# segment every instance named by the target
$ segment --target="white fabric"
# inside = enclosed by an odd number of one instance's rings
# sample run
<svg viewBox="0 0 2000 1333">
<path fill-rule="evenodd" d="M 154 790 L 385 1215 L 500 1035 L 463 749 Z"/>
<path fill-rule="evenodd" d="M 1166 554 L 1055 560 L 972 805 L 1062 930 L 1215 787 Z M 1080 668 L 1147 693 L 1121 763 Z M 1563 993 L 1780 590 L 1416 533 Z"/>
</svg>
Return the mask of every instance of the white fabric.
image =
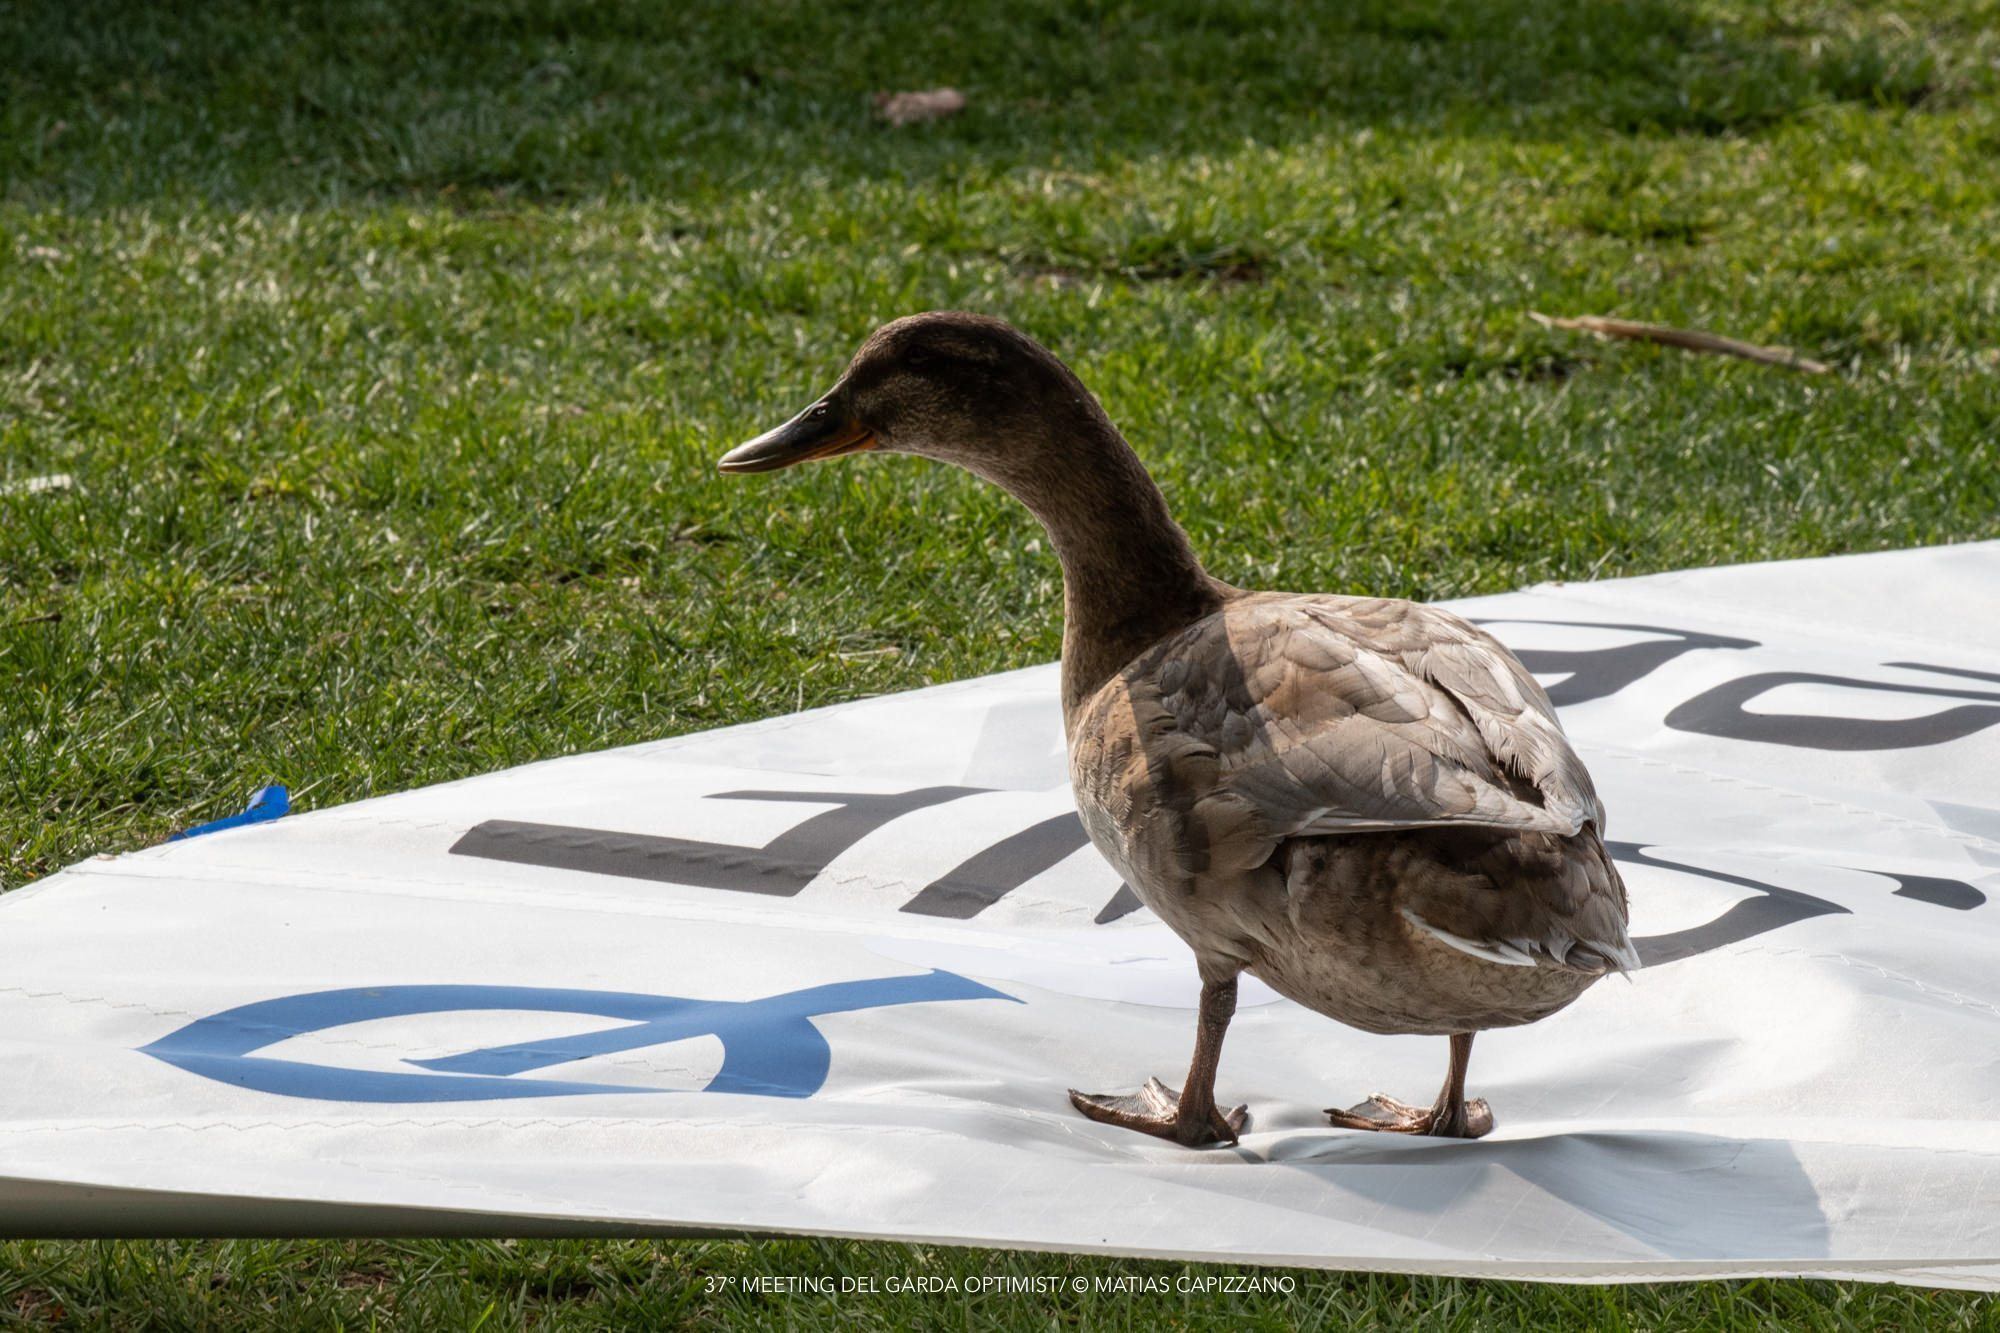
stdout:
<svg viewBox="0 0 2000 1333">
<path fill-rule="evenodd" d="M 1240 1147 L 1192 1151 L 1082 1120 L 1063 1094 L 1179 1082 L 1191 1049 L 1196 982 L 1187 950 L 1143 909 L 1095 924 L 1120 886 L 1093 849 L 1064 850 L 1067 791 L 1052 666 L 507 771 L 86 862 L 0 900 L 0 1231 L 698 1229 L 791 1232 L 1320 1266 L 1588 1281 L 1797 1272 L 2000 1289 L 2000 883 L 2000 542 L 1535 589 L 1458 604 L 1525 655 L 1566 705 L 1563 719 L 1603 793 L 1649 965 L 1536 1026 L 1481 1035 L 1469 1079 L 1500 1122 L 1489 1140 L 1435 1142 L 1330 1129 L 1320 1111 L 1379 1092 L 1426 1102 L 1444 1074 L 1443 1040 L 1364 1036 L 1247 985 L 1225 1047 L 1218 1091 L 1253 1117 Z M 938 786 L 985 790 L 904 799 L 905 812 L 723 792 L 896 794 Z M 842 982 L 849 1008 L 693 1007 L 643 997 L 749 1002 Z M 356 988 L 354 995 L 214 1017 L 247 1005 Z M 549 1081 L 623 1090 L 519 1095 Z M 989 851 L 1046 820 L 1047 838 Z"/>
</svg>

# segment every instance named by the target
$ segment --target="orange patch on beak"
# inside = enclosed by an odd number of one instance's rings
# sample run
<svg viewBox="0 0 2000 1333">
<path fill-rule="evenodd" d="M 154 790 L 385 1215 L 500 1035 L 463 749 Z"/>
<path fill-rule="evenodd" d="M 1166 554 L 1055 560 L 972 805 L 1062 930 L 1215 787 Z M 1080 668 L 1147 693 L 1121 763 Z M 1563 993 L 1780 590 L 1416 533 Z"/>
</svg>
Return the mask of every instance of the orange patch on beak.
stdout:
<svg viewBox="0 0 2000 1333">
<path fill-rule="evenodd" d="M 730 473 L 750 473 L 777 470 L 805 462 L 870 450 L 879 447 L 874 433 L 857 420 L 834 411 L 829 404 L 820 403 L 781 426 L 730 451 L 717 463 L 720 470 Z"/>
</svg>

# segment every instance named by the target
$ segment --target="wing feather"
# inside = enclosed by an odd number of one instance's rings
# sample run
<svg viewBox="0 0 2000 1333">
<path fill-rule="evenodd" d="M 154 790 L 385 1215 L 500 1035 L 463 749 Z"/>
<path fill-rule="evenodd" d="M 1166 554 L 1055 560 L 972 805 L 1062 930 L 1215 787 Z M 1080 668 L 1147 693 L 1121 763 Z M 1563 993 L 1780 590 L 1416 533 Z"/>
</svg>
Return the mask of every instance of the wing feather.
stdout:
<svg viewBox="0 0 2000 1333">
<path fill-rule="evenodd" d="M 1604 810 L 1544 691 L 1516 657 L 1484 631 L 1439 608 L 1389 600 L 1259 594 L 1242 597 L 1134 663 L 1097 705 L 1116 713 L 1085 722 L 1081 786 L 1115 816 L 1128 781 L 1139 785 L 1174 835 L 1156 840 L 1183 875 L 1264 866 L 1289 840 L 1414 831 L 1426 870 L 1399 876 L 1393 891 L 1405 920 L 1455 948 L 1495 962 L 1558 966 L 1591 973 L 1637 966 L 1626 929 L 1624 887 L 1602 845 Z"/>
<path fill-rule="evenodd" d="M 1246 598 L 1169 649 L 1169 662 L 1157 671 L 1160 708 L 1182 742 L 1213 754 L 1215 797 L 1248 804 L 1271 837 L 1465 825 L 1569 835 L 1604 818 L 1586 772 L 1566 741 L 1545 692 L 1501 644 L 1460 618 L 1421 604 L 1340 598 Z"/>
</svg>

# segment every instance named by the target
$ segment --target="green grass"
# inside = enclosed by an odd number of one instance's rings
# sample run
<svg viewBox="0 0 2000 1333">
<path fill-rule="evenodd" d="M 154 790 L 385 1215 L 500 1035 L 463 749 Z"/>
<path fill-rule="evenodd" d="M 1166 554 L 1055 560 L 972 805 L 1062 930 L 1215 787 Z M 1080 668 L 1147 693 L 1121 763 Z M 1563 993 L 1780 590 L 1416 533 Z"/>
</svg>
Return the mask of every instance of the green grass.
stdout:
<svg viewBox="0 0 2000 1333">
<path fill-rule="evenodd" d="M 1531 582 L 2000 536 L 2000 5 L 1977 4 L 1366 2 L 1306 14 L 1279 0 L 1142 5 L 578 3 L 334 0 L 311 6 L 0 1 L 0 656 L 0 888 L 229 810 L 274 777 L 312 808 L 521 763 L 1053 658 L 1060 638 L 1057 572 L 1026 516 L 964 475 L 882 458 L 768 479 L 721 479 L 712 458 L 815 396 L 874 323 L 924 307 L 1003 313 L 1069 358 L 1141 449 L 1216 572 L 1240 583 L 1448 598 Z M 762 1323 L 1111 1323 L 1608 1324 L 2000 1327 L 1992 1301 L 1828 1284 L 1717 1284 L 1608 1291 L 1302 1274 L 1291 1298 L 750 1298 L 701 1290 L 710 1273 L 1168 1273 L 1168 1267 L 849 1244 L 21 1244 L 0 1248 L 0 1322 L 365 1324 L 677 1323 L 725 1310 Z M 1541 330 L 1528 312 L 1620 314 L 1792 345 L 1837 367 L 1822 378 Z M 895 131 L 871 120 L 869 92 L 940 84 L 969 93 L 963 117 Z M 73 488 L 9 493 L 4 483 L 58 472 Z"/>
<path fill-rule="evenodd" d="M 1990 1333 L 2000 1326 L 2000 1310 L 1992 1299 L 1906 1289 L 1779 1281 L 1625 1286 L 1562 1286 L 1261 1269 L 1262 1276 L 1290 1279 L 1290 1295 L 1249 1296 L 1200 1289 L 1204 1278 L 1246 1271 L 1174 1263 L 1097 1260 L 954 1249 L 794 1240 L 751 1245 L 729 1242 L 191 1242 L 91 1245 L 19 1244 L 0 1247 L 0 1325 L 72 1322 L 81 1326 L 486 1329 L 537 1327 L 629 1329 L 734 1326 L 813 1329 L 994 1328 L 1014 1330 L 1210 1328 L 1234 1330 L 1422 1328 L 1427 1333 L 1542 1332 L 1570 1328 L 1770 1329 L 1818 1333 L 1925 1328 Z M 815 1278 L 834 1294 L 745 1294 L 741 1287 L 758 1278 Z M 1048 1295 L 983 1294 L 1009 1279 L 1037 1279 Z M 959 1293 L 891 1292 L 891 1285 L 948 1282 Z M 1090 1291 L 1066 1290 L 1079 1277 Z"/>
</svg>

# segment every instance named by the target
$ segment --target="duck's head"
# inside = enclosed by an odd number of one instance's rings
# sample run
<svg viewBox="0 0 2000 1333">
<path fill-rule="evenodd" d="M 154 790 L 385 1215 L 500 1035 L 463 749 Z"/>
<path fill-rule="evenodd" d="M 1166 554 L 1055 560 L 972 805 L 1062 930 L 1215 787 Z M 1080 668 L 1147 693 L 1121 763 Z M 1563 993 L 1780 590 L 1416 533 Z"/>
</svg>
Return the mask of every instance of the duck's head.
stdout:
<svg viewBox="0 0 2000 1333">
<path fill-rule="evenodd" d="M 803 462 L 871 450 L 916 454 L 954 463 L 1004 485 L 1020 468 L 1031 465 L 1071 413 L 1097 411 L 1091 397 L 1055 356 L 1002 320 L 949 310 L 916 315 L 885 324 L 868 337 L 834 386 L 791 420 L 733 449 L 718 462 L 721 471 L 735 473 L 772 471 Z"/>
</svg>

